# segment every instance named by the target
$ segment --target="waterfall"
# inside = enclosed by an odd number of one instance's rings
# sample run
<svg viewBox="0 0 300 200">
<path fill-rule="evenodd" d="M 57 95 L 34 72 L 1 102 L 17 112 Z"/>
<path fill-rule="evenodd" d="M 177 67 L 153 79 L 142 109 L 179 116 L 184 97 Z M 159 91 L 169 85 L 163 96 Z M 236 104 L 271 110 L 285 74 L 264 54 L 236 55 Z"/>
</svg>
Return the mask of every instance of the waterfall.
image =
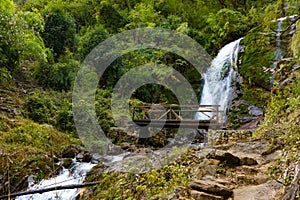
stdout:
<svg viewBox="0 0 300 200">
<path fill-rule="evenodd" d="M 285 52 L 282 51 L 282 41 L 281 36 L 283 29 L 283 22 L 288 19 L 292 21 L 293 20 L 294 20 L 297 15 L 291 15 L 293 16 L 283 17 L 282 17 L 276 20 L 274 20 L 274 22 L 278 22 L 277 26 L 276 35 L 276 49 L 274 61 L 272 65 L 272 73 L 271 84 L 273 84 L 274 83 L 275 69 L 277 65 L 277 64 L 284 56 Z M 289 34 L 291 34 L 296 30 L 291 30 L 293 31 Z"/>
<path fill-rule="evenodd" d="M 45 188 L 49 187 L 60 186 L 64 185 L 79 184 L 83 182 L 86 175 L 91 169 L 95 164 L 88 163 L 82 162 L 74 162 L 72 167 L 69 169 L 63 169 L 59 175 L 57 177 L 46 180 L 43 180 L 37 184 L 30 186 L 29 186 L 28 190 L 33 190 Z M 80 189 L 71 189 L 67 190 L 63 190 L 47 192 L 40 194 L 27 195 L 16 198 L 16 200 L 72 200 L 76 199 L 76 196 L 80 193 Z"/>
<path fill-rule="evenodd" d="M 275 75 L 275 69 L 278 62 L 278 61 L 282 59 L 282 55 L 281 44 L 282 43 L 281 38 L 281 33 L 283 29 L 283 22 L 286 18 L 287 17 L 283 17 L 276 20 L 278 21 L 276 33 L 276 47 L 275 58 L 272 67 L 271 83 L 273 86 Z"/>
<path fill-rule="evenodd" d="M 283 18 L 278 19 L 278 24 L 276 32 L 276 44 L 277 50 L 276 48 L 275 62 L 279 61 L 282 57 L 281 42 L 281 33 L 283 30 L 283 22 L 286 18 L 285 17 Z"/>
<path fill-rule="evenodd" d="M 232 85 L 232 81 L 235 77 L 235 73 L 234 69 L 237 69 L 237 65 L 239 48 L 239 44 L 242 38 L 237 40 L 228 44 L 221 49 L 218 54 L 213 60 L 210 67 L 206 69 L 203 75 L 204 80 L 204 84 L 202 94 L 200 100 L 200 105 L 220 105 L 220 110 L 224 111 L 223 117 L 223 121 L 227 120 L 225 115 L 228 111 L 229 107 L 231 103 L 233 90 Z M 195 118 L 199 120 L 205 120 L 210 119 L 201 113 L 197 113 Z"/>
</svg>

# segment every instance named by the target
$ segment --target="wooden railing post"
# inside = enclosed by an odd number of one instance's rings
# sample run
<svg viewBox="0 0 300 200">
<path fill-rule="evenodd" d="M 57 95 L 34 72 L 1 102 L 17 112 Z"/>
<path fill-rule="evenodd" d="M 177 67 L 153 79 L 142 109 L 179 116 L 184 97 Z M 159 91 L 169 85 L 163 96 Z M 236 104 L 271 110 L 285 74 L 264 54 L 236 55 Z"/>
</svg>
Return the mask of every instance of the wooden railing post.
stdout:
<svg viewBox="0 0 300 200">
<path fill-rule="evenodd" d="M 135 111 L 135 106 L 133 106 L 132 113 L 132 120 L 134 120 L 135 114 L 134 115 Z"/>
<path fill-rule="evenodd" d="M 216 105 L 216 121 L 218 124 L 219 120 L 219 105 Z"/>
<path fill-rule="evenodd" d="M 223 123 L 223 111 L 220 111 L 220 119 L 219 123 Z"/>
</svg>

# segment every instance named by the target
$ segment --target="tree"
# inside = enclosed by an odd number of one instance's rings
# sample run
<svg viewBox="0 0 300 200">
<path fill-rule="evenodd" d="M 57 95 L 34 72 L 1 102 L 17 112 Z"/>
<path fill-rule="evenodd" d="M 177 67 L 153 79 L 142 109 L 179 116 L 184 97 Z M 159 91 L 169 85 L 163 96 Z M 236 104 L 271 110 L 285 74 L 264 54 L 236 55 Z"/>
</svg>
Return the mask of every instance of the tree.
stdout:
<svg viewBox="0 0 300 200">
<path fill-rule="evenodd" d="M 154 9 L 153 5 L 149 4 L 141 3 L 142 4 L 137 4 L 135 8 L 131 10 L 129 14 L 128 19 L 130 21 L 125 27 L 126 29 L 130 29 L 142 27 L 155 27 L 160 25 L 163 20 L 163 16 L 158 12 Z"/>
<path fill-rule="evenodd" d="M 20 54 L 22 49 L 23 41 L 23 30 L 21 25 L 18 20 L 16 15 L 12 14 L 2 13 L 0 13 L 0 68 L 4 67 L 12 71 L 17 67 L 20 61 Z"/>
<path fill-rule="evenodd" d="M 79 47 L 78 52 L 79 50 L 79 56 L 81 60 L 83 60 L 87 54 L 91 52 L 93 48 L 94 48 L 108 37 L 109 35 L 105 28 L 98 26 L 98 27 L 90 29 L 87 29 L 83 35 L 79 38 Z"/>
<path fill-rule="evenodd" d="M 247 22 L 245 17 L 239 12 L 225 8 L 220 10 L 215 14 L 211 13 L 207 19 L 207 25 L 205 29 L 206 38 L 208 42 L 206 43 L 205 47 L 210 53 L 214 54 L 226 44 L 239 38 L 244 36 L 248 30 Z"/>
<path fill-rule="evenodd" d="M 58 60 L 59 56 L 63 54 L 66 49 L 67 48 L 68 48 L 72 51 L 74 49 L 75 43 L 75 37 L 76 29 L 75 22 L 65 14 L 64 14 L 62 10 L 54 7 L 53 9 L 47 10 L 45 14 L 44 13 L 45 21 L 45 28 L 43 34 L 42 32 L 42 37 L 44 40 L 46 47 L 52 48 L 55 54 L 54 57 L 56 61 Z"/>
<path fill-rule="evenodd" d="M 102 24 L 111 32 L 117 33 L 127 22 L 126 21 L 123 17 L 112 5 L 105 3 L 103 3 L 98 13 L 98 23 Z"/>
</svg>

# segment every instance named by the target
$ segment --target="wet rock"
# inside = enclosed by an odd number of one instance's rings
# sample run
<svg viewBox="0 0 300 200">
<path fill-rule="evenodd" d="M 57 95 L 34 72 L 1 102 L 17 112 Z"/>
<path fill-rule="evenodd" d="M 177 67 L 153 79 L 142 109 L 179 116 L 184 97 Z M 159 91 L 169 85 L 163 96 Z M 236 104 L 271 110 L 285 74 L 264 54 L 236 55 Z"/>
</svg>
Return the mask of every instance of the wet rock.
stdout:
<svg viewBox="0 0 300 200">
<path fill-rule="evenodd" d="M 71 158 L 67 158 L 63 160 L 62 166 L 66 168 L 68 168 L 72 165 L 73 161 Z"/>
<path fill-rule="evenodd" d="M 90 162 L 92 160 L 92 156 L 91 153 L 87 152 L 89 151 L 83 151 L 85 152 L 81 152 L 76 156 L 76 160 L 80 162 Z"/>
<path fill-rule="evenodd" d="M 84 151 L 83 147 L 81 147 L 77 145 L 70 145 L 67 149 L 63 151 L 62 156 L 64 158 L 73 158 L 82 151 Z"/>
<path fill-rule="evenodd" d="M 195 190 L 192 190 L 190 193 L 190 194 L 193 199 L 200 200 L 221 200 L 225 199 L 223 197 L 210 194 L 204 192 L 200 192 Z"/>
<path fill-rule="evenodd" d="M 146 155 L 139 154 L 135 155 L 129 156 L 123 158 L 123 160 L 116 162 L 112 163 L 106 170 L 106 172 L 114 171 L 117 172 L 124 172 L 139 173 L 143 173 L 149 171 L 149 167 L 151 168 L 152 163 L 147 163 L 147 160 L 149 160 L 149 157 Z M 146 165 L 148 164 L 149 166 Z"/>
<path fill-rule="evenodd" d="M 253 105 L 252 105 L 248 107 L 249 114 L 253 116 L 262 116 L 264 114 L 263 110 Z"/>
<path fill-rule="evenodd" d="M 236 156 L 235 156 L 228 152 L 220 150 L 217 150 L 213 151 L 208 154 L 208 158 L 219 160 L 226 163 L 226 164 L 231 165 L 240 165 L 240 159 Z"/>
<path fill-rule="evenodd" d="M 198 191 L 207 193 L 220 196 L 227 197 L 231 197 L 233 193 L 231 189 L 230 189 L 225 186 L 210 180 L 195 180 L 197 181 L 190 182 L 189 185 L 192 189 Z"/>
<path fill-rule="evenodd" d="M 93 164 L 97 164 L 105 162 L 109 161 L 106 159 L 105 158 L 103 155 L 97 154 L 92 154 L 91 164 L 92 163 Z"/>
</svg>

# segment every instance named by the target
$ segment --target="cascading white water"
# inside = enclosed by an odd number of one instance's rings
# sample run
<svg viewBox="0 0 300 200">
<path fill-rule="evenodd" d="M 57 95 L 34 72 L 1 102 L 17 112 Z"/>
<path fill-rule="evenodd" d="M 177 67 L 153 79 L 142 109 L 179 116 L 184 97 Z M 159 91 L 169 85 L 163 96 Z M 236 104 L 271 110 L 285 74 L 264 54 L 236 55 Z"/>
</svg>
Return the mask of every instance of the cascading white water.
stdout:
<svg viewBox="0 0 300 200">
<path fill-rule="evenodd" d="M 237 68 L 238 55 L 239 49 L 239 44 L 242 38 L 228 44 L 221 49 L 218 54 L 213 60 L 211 66 L 207 69 L 203 75 L 204 80 L 204 84 L 202 93 L 200 101 L 200 105 L 220 105 L 220 110 L 224 110 L 223 121 L 226 121 L 226 116 L 227 110 L 231 102 L 232 94 L 234 92 L 232 88 L 232 81 L 234 78 L 234 68 Z M 201 113 L 197 113 L 195 118 L 199 120 L 205 120 L 209 118 Z"/>
<path fill-rule="evenodd" d="M 83 183 L 87 173 L 97 164 L 82 162 L 77 162 L 74 157 L 72 167 L 68 169 L 63 169 L 57 177 L 45 180 L 43 180 L 36 184 L 32 185 L 29 183 L 28 191 L 31 190 L 43 189 L 56 186 L 63 186 L 68 185 L 79 184 Z M 62 190 L 46 192 L 41 194 L 26 195 L 16 198 L 16 200 L 75 200 L 79 194 L 81 190 L 79 189 L 65 189 L 67 190 Z M 120 155 L 116 155 L 112 156 L 106 155 L 100 156 L 98 159 L 103 158 L 102 164 L 108 166 L 123 159 L 126 154 L 122 154 Z"/>
<path fill-rule="evenodd" d="M 80 162 L 74 162 L 72 167 L 69 169 L 63 169 L 59 175 L 57 177 L 46 180 L 43 180 L 37 184 L 34 185 L 29 187 L 28 190 L 33 190 L 57 186 L 69 185 L 74 184 L 79 184 L 83 182 L 86 175 L 91 169 L 95 164 Z M 47 192 L 40 194 L 27 195 L 16 198 L 16 200 L 74 200 L 79 193 L 81 189 L 71 189 L 67 190 L 63 190 Z"/>
</svg>

